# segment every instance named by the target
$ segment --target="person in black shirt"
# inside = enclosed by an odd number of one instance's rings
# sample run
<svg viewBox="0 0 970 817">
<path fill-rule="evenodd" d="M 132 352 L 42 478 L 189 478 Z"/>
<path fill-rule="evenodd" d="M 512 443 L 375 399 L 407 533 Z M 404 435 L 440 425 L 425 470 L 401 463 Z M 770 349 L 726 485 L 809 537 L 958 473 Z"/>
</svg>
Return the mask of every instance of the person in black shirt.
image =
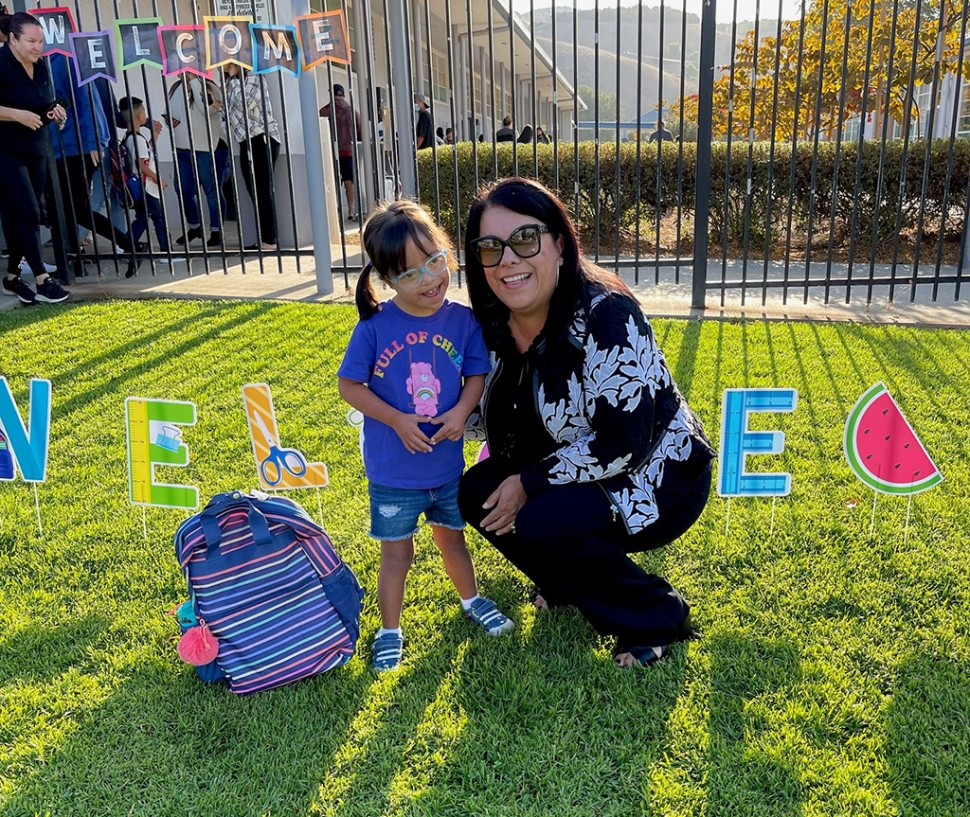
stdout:
<svg viewBox="0 0 970 817">
<path fill-rule="evenodd" d="M 496 132 L 495 139 L 496 142 L 514 142 L 516 138 L 515 132 L 512 126 L 513 121 L 511 115 L 506 115 L 503 120 L 503 127 Z"/>
<path fill-rule="evenodd" d="M 691 635 L 688 603 L 664 578 L 647 573 L 628 555 L 664 546 L 681 536 L 699 518 L 710 493 L 714 452 L 699 421 L 678 390 L 647 318 L 622 278 L 583 257 L 571 219 L 556 194 L 535 181 L 511 177 L 483 191 L 471 206 L 465 232 L 468 297 L 494 362 L 478 409 L 469 419 L 465 434 L 488 442 L 489 456 L 463 474 L 458 492 L 461 515 L 541 589 L 534 602 L 538 608 L 573 604 L 601 635 L 616 636 L 615 660 L 620 667 L 652 663 L 668 654 L 673 643 Z"/>
<path fill-rule="evenodd" d="M 14 296 L 27 305 L 40 301 L 54 304 L 67 299 L 68 293 L 44 271 L 40 233 L 42 206 L 52 154 L 48 125 L 52 120 L 62 125 L 66 120 L 66 112 L 60 104 L 54 104 L 47 65 L 41 60 L 44 43 L 43 32 L 38 20 L 30 14 L 20 12 L 14 15 L 0 18 L 0 29 L 7 38 L 7 45 L 0 49 L 0 165 L 3 169 L 4 190 L 0 200 L 0 216 L 9 251 L 8 272 L 0 287 L 4 294 Z M 22 258 L 35 271 L 36 293 L 21 279 L 19 266 Z"/>
<path fill-rule="evenodd" d="M 674 141 L 674 137 L 672 133 L 664 127 L 664 123 L 663 120 L 658 120 L 657 125 L 657 129 L 653 132 L 649 138 L 649 142 L 651 143 L 659 141 Z"/>
<path fill-rule="evenodd" d="M 426 103 L 426 99 L 423 94 L 415 93 L 414 100 L 418 115 L 416 126 L 416 147 L 418 150 L 430 148 L 435 142 L 435 137 L 434 128 L 431 116 Z"/>
</svg>

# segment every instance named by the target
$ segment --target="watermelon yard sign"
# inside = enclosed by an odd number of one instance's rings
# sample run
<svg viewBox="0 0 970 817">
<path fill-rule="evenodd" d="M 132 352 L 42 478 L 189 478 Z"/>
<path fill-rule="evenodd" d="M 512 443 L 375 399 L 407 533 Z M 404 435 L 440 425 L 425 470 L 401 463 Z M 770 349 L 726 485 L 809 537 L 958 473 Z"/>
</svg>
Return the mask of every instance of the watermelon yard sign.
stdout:
<svg viewBox="0 0 970 817">
<path fill-rule="evenodd" d="M 893 398 L 883 383 L 877 383 L 862 395 L 849 415 L 846 426 L 844 443 L 845 455 L 854 474 L 864 483 L 877 492 L 895 495 L 911 495 L 939 485 L 943 477 Z"/>
</svg>

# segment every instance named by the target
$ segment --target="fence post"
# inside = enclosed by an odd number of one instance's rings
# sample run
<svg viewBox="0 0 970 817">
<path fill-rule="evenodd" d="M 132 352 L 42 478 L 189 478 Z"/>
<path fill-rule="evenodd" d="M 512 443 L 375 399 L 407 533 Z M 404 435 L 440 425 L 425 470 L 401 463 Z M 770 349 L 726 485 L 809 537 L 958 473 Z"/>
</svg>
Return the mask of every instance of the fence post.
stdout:
<svg viewBox="0 0 970 817">
<path fill-rule="evenodd" d="M 704 0 L 701 17 L 700 54 L 700 69 L 698 89 L 698 119 L 696 171 L 696 208 L 695 212 L 692 290 L 692 309 L 705 309 L 708 256 L 711 173 L 712 169 L 712 133 L 713 87 L 715 63 L 716 0 Z"/>
<path fill-rule="evenodd" d="M 409 62 L 410 48 L 407 35 L 405 0 L 387 0 L 392 58 L 391 74 L 395 99 L 394 113 L 395 121 L 389 124 L 395 129 L 396 134 L 385 133 L 385 139 L 396 138 L 399 159 L 398 164 L 402 194 L 406 198 L 417 200 L 418 195 L 415 165 L 416 147 L 415 125 L 413 115 L 414 105 L 409 80 L 411 74 Z"/>
<path fill-rule="evenodd" d="M 333 293 L 332 258 L 325 186 L 324 163 L 321 136 L 316 78 L 315 71 L 304 71 L 299 75 L 298 83 L 305 156 L 308 181 L 308 194 L 314 251 L 315 269 L 318 294 L 328 295 Z M 293 0 L 292 7 L 294 16 L 311 14 L 310 0 Z"/>
</svg>

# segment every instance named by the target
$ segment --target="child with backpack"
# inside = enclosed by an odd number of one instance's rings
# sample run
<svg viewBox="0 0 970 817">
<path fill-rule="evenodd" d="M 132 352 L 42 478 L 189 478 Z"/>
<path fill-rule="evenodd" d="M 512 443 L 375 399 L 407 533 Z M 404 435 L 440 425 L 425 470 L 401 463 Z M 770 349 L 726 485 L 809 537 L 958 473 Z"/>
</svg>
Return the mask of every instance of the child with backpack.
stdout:
<svg viewBox="0 0 970 817">
<path fill-rule="evenodd" d="M 131 242 L 138 242 L 145 231 L 148 220 L 152 220 L 160 251 L 169 253 L 169 237 L 160 199 L 161 190 L 168 187 L 168 182 L 160 177 L 157 172 L 152 144 L 142 131 L 143 126 L 149 121 L 142 99 L 135 97 L 125 97 L 120 100 L 119 107 L 127 126 L 127 132 L 121 146 L 128 172 L 141 178 L 142 198 L 136 205 L 137 216 L 131 226 Z M 126 278 L 135 275 L 135 267 L 128 267 Z M 168 258 L 160 258 L 160 263 L 168 263 Z"/>
<path fill-rule="evenodd" d="M 400 624 L 406 578 L 414 554 L 413 539 L 422 512 L 431 527 L 447 573 L 458 590 L 464 612 L 490 635 L 498 635 L 515 627 L 490 599 L 479 596 L 473 565 L 465 544 L 463 522 L 457 503 L 459 479 L 464 469 L 463 436 L 465 422 L 481 397 L 490 365 L 481 330 L 469 308 L 444 298 L 457 263 L 450 240 L 421 206 L 402 199 L 383 206 L 370 216 L 363 229 L 363 244 L 370 261 L 362 270 L 355 293 L 360 318 L 338 371 L 340 396 L 364 415 L 363 459 L 369 483 L 372 537 L 382 541 L 378 593 L 382 625 L 374 640 L 372 666 L 378 672 L 397 668 L 402 661 L 404 641 Z M 379 304 L 371 281 L 372 269 L 395 292 L 391 299 Z"/>
</svg>

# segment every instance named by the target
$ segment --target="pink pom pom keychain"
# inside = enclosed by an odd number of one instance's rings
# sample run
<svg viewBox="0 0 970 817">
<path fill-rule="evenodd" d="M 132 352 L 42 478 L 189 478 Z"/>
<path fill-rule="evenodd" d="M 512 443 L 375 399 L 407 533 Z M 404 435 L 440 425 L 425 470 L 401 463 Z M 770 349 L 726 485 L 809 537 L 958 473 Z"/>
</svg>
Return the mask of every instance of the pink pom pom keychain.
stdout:
<svg viewBox="0 0 970 817">
<path fill-rule="evenodd" d="M 203 666 L 210 663 L 217 657 L 219 650 L 219 645 L 218 641 L 209 629 L 204 620 L 200 619 L 199 624 L 186 630 L 177 644 L 177 652 L 182 661 L 194 666 Z"/>
</svg>

